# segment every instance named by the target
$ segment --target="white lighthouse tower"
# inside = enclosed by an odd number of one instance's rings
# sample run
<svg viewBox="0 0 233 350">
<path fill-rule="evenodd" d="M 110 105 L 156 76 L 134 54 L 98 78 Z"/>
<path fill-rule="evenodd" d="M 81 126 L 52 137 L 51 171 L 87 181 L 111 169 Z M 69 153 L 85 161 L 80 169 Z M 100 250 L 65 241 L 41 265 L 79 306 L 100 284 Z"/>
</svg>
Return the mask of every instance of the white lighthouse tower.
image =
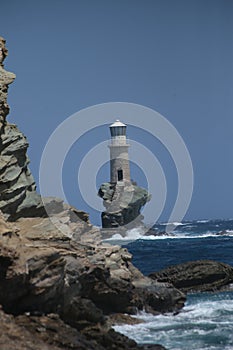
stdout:
<svg viewBox="0 0 233 350">
<path fill-rule="evenodd" d="M 110 182 L 106 182 L 101 185 L 97 194 L 102 198 L 105 209 L 101 215 L 103 229 L 113 229 L 117 228 L 119 234 L 119 227 L 122 227 L 122 233 L 128 226 L 126 225 L 143 225 L 142 221 L 143 217 L 140 212 L 142 207 L 150 200 L 150 196 L 146 189 L 137 186 L 135 182 L 131 182 L 129 158 L 129 144 L 126 137 L 126 131 L 127 125 L 118 120 L 117 120 L 110 126 L 111 138 L 109 146 L 110 152 Z M 111 232 L 105 232 L 105 237 L 110 237 Z"/>
<path fill-rule="evenodd" d="M 126 184 L 131 184 L 130 172 L 129 159 L 128 149 L 130 145 L 127 143 L 126 132 L 126 125 L 118 120 L 116 120 L 111 126 L 110 124 L 111 139 L 109 147 L 110 149 L 110 182 L 121 185 Z"/>
</svg>

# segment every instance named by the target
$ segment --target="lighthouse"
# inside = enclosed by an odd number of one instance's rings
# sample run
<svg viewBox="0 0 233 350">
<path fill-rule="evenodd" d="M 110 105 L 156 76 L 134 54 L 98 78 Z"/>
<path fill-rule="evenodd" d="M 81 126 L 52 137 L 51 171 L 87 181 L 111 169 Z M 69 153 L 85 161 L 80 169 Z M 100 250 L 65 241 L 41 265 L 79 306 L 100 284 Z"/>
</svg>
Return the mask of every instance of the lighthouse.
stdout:
<svg viewBox="0 0 233 350">
<path fill-rule="evenodd" d="M 113 184 L 124 185 L 131 182 L 130 173 L 129 157 L 128 150 L 130 145 L 127 143 L 126 132 L 126 124 L 122 123 L 120 120 L 116 120 L 113 124 L 110 125 L 111 140 L 109 145 L 110 153 L 110 182 Z"/>
<path fill-rule="evenodd" d="M 98 194 L 103 200 L 103 204 L 105 209 L 101 214 L 102 225 L 103 229 L 107 229 L 103 237 L 109 237 L 108 234 L 113 234 L 108 232 L 108 229 L 113 229 L 118 228 L 118 234 L 120 226 L 125 233 L 129 226 L 127 225 L 131 225 L 130 228 L 142 224 L 143 217 L 140 212 L 142 208 L 150 199 L 149 193 L 144 189 L 138 186 L 135 181 L 131 181 L 129 155 L 128 151 L 130 146 L 127 140 L 126 133 L 127 125 L 118 120 L 109 126 L 111 135 L 111 138 L 108 146 L 110 151 L 110 181 L 102 184 L 99 189 Z"/>
</svg>

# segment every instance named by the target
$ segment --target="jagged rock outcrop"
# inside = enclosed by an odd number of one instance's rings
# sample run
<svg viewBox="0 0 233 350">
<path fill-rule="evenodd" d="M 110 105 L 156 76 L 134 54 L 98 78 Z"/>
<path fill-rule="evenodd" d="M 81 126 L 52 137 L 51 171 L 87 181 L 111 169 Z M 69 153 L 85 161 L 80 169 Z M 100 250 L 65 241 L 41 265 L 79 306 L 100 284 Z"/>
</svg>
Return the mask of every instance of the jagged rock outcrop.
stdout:
<svg viewBox="0 0 233 350">
<path fill-rule="evenodd" d="M 0 236 L 1 276 L 0 302 L 6 311 L 17 314 L 26 311 L 55 312 L 64 313 L 67 305 L 74 299 L 75 304 L 78 297 L 90 300 L 105 314 L 116 312 L 122 312 L 135 313 L 135 310 L 143 308 L 155 313 L 179 309 L 184 301 L 183 294 L 167 285 L 155 282 L 144 276 L 131 263 L 132 256 L 126 249 L 101 242 L 100 230 L 83 221 L 73 222 L 68 208 L 50 218 L 20 218 L 14 225 L 10 233 L 4 233 Z M 20 283 L 20 288 L 15 287 Z"/>
<path fill-rule="evenodd" d="M 15 79 L 15 74 L 7 71 L 4 68 L 3 62 L 8 53 L 8 52 L 5 46 L 5 40 L 0 36 L 0 208 L 2 212 L 8 215 L 10 220 L 23 216 L 43 215 L 45 212 L 41 202 L 41 198 L 36 192 L 36 186 L 32 175 L 28 167 L 29 160 L 26 153 L 28 147 L 28 143 L 25 137 L 18 129 L 16 125 L 11 124 L 6 121 L 6 118 L 9 113 L 9 107 L 7 103 L 8 87 Z"/>
<path fill-rule="evenodd" d="M 106 209 L 102 214 L 102 228 L 115 228 L 120 226 L 129 225 L 131 222 L 134 228 L 136 224 L 135 221 L 137 221 L 137 225 L 140 225 L 143 217 L 140 213 L 143 206 L 150 200 L 150 196 L 146 190 L 136 185 L 131 184 L 105 183 L 101 185 L 98 194 L 103 200 L 103 203 Z"/>
<path fill-rule="evenodd" d="M 15 77 L 15 73 L 7 72 L 4 68 L 3 62 L 7 55 L 8 55 L 8 51 L 5 46 L 5 41 L 1 36 L 0 38 L 0 122 L 4 124 L 7 114 L 8 116 L 9 110 L 9 104 L 8 106 L 7 101 L 8 85 L 10 84 L 14 81 Z"/>
<path fill-rule="evenodd" d="M 150 274 L 151 278 L 159 282 L 163 282 L 172 284 L 176 288 L 185 292 L 192 292 L 215 291 L 220 290 L 226 288 L 233 282 L 233 267 L 229 265 L 220 262 L 209 260 L 200 260 L 196 261 L 193 261 L 169 267 L 158 272 Z"/>
<path fill-rule="evenodd" d="M 85 340 L 90 345 L 82 345 L 91 350 L 95 339 L 96 349 L 115 349 L 117 343 L 117 349 L 141 349 L 136 343 L 113 331 L 107 321 L 107 316 L 116 313 L 127 313 L 134 314 L 138 310 L 143 309 L 155 314 L 170 311 L 176 312 L 183 306 L 185 299 L 184 294 L 168 284 L 158 283 L 145 276 L 131 264 L 132 255 L 124 248 L 102 243 L 100 231 L 89 223 L 82 220 L 73 220 L 73 209 L 63 204 L 63 210 L 48 218 L 20 218 L 6 230 L 8 223 L 2 218 L 3 230 L 0 239 L 0 303 L 3 307 L 3 311 L 15 315 L 13 321 L 33 333 L 36 326 L 43 330 L 43 335 L 48 340 L 51 332 L 46 330 L 46 325 L 54 324 L 57 334 L 61 326 L 61 334 L 66 330 L 72 334 L 80 334 L 76 342 Z M 150 349 L 163 349 L 155 346 Z M 58 316 L 50 316 L 51 313 Z M 67 336 L 64 341 L 68 341 Z M 54 346 L 58 346 L 55 341 Z"/>
</svg>

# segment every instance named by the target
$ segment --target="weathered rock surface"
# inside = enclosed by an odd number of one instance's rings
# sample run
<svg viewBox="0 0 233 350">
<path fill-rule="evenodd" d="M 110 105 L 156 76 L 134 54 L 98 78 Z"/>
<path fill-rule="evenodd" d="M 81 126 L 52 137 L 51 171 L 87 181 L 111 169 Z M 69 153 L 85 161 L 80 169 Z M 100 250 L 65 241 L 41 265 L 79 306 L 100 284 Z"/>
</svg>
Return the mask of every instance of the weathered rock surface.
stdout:
<svg viewBox="0 0 233 350">
<path fill-rule="evenodd" d="M 9 107 L 7 103 L 8 87 L 15 79 L 15 74 L 7 71 L 4 68 L 3 62 L 8 53 L 8 52 L 5 46 L 5 40 L 0 36 L 0 209 L 9 216 L 10 220 L 22 216 L 44 215 L 44 211 L 40 197 L 36 192 L 36 185 L 28 167 L 29 161 L 27 154 L 28 143 L 24 135 L 20 132 L 16 126 L 7 122 L 6 118 L 9 112 Z"/>
<path fill-rule="evenodd" d="M 0 301 L 6 310 L 12 313 L 21 313 L 25 311 L 56 312 L 64 312 L 67 302 L 70 303 L 70 292 L 74 293 L 75 298 L 72 302 L 76 303 L 76 297 L 89 299 L 106 314 L 114 312 L 123 312 L 134 313 L 136 309 L 146 308 L 150 311 L 162 312 L 181 308 L 184 300 L 183 294 L 167 285 L 157 283 L 141 274 L 131 263 L 131 254 L 124 248 L 101 243 L 101 236 L 98 229 L 83 221 L 71 222 L 68 209 L 50 218 L 22 218 L 15 222 L 16 231 L 4 233 L 0 236 L 1 262 L 1 280 Z M 12 288 L 15 284 L 20 284 L 21 288 Z M 20 303 L 16 302 L 20 297 Z"/>
<path fill-rule="evenodd" d="M 63 349 L 66 350 L 70 349 L 79 350 L 99 350 L 110 349 L 129 350 L 127 349 L 138 350 L 148 349 L 155 350 L 163 350 L 164 347 L 154 345 L 148 348 L 146 347 L 140 347 L 133 341 L 120 334 L 117 333 L 112 330 L 102 334 L 102 337 L 97 344 L 94 336 L 91 340 L 91 330 L 89 336 L 80 333 L 80 332 L 66 324 L 56 314 L 52 314 L 37 316 L 26 314 L 15 317 L 6 314 L 0 309 L 0 327 L 1 331 L 0 336 L 0 348 L 4 350 L 55 350 Z M 97 329 L 92 331 L 98 333 L 98 327 Z M 112 344 L 111 348 L 108 346 Z"/>
<path fill-rule="evenodd" d="M 124 184 L 126 185 L 119 184 L 105 183 L 101 185 L 98 194 L 103 200 L 103 203 L 106 209 L 102 214 L 102 228 L 115 228 L 121 226 L 133 224 L 134 228 L 136 224 L 135 222 L 136 220 L 138 225 L 141 223 L 142 217 L 140 214 L 142 207 L 150 200 L 150 196 L 146 190 L 142 188 L 132 184 Z"/>
<path fill-rule="evenodd" d="M 8 55 L 8 51 L 5 46 L 5 42 L 4 38 L 0 37 L 0 122 L 4 122 L 7 115 L 8 115 L 9 111 L 9 107 L 7 103 L 7 101 L 8 85 L 12 83 L 13 82 L 15 78 L 15 74 L 10 72 L 5 71 L 4 68 L 3 62 L 7 55 Z"/>
<path fill-rule="evenodd" d="M 216 291 L 225 288 L 230 285 L 233 281 L 233 268 L 229 265 L 220 262 L 208 260 L 200 260 L 198 261 L 193 261 L 169 267 L 161 271 L 150 274 L 151 278 L 159 282 L 171 283 L 175 287 L 184 292 L 211 291 Z"/>
<path fill-rule="evenodd" d="M 89 341 L 76 330 L 64 323 L 58 316 L 59 315 L 52 314 L 45 316 L 38 316 L 22 315 L 16 318 L 11 315 L 7 315 L 1 309 L 0 314 L 0 327 L 1 331 L 0 336 L 0 348 L 6 350 L 26 350 L 24 349 L 33 350 L 48 350 L 71 349 L 84 350 L 88 349 L 93 350 L 97 349 L 94 341 Z"/>
<path fill-rule="evenodd" d="M 7 228 L 8 224 L 2 216 L 2 225 L 3 229 L 0 235 L 0 302 L 4 311 L 16 317 L 10 319 L 20 327 L 24 327 L 33 336 L 35 331 L 40 339 L 39 344 L 44 341 L 48 349 L 65 348 L 82 348 L 79 342 L 83 344 L 83 348 L 92 349 L 94 345 L 96 349 L 141 349 L 136 343 L 117 333 L 112 330 L 107 320 L 108 315 L 116 313 L 135 313 L 139 310 L 144 309 L 155 314 L 162 312 L 172 311 L 176 312 L 183 306 L 185 299 L 184 294 L 168 284 L 158 283 L 149 278 L 142 275 L 131 263 L 131 254 L 124 248 L 101 243 L 101 235 L 99 230 L 83 220 L 73 220 L 73 210 L 64 204 L 62 211 L 49 218 L 21 218 Z M 33 348 L 34 341 L 29 335 L 27 349 Z M 19 350 L 21 345 L 20 331 L 17 327 L 19 346 Z M 78 345 L 67 345 L 70 340 L 71 344 L 75 338 Z M 71 337 L 61 337 L 66 330 Z M 54 339 L 49 332 L 54 328 Z M 152 349 L 163 349 L 153 345 Z M 58 316 L 50 316 L 51 313 Z"/>
</svg>

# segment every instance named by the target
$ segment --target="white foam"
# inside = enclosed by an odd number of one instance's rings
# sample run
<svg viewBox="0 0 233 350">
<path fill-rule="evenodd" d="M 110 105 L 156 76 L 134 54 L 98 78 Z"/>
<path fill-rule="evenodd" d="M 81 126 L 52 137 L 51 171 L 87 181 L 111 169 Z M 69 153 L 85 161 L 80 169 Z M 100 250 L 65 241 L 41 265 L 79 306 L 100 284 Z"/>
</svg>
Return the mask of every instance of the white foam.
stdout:
<svg viewBox="0 0 233 350">
<path fill-rule="evenodd" d="M 132 232 L 123 237 L 119 234 L 115 234 L 110 238 L 104 240 L 107 241 L 115 241 L 130 242 L 138 240 L 164 240 L 169 239 L 173 240 L 180 239 L 203 239 L 211 237 L 216 238 L 227 236 L 232 237 L 233 235 L 233 231 L 231 232 L 227 232 L 223 235 L 219 235 L 215 233 L 208 232 L 201 234 L 194 234 L 186 233 L 188 234 L 182 233 L 183 234 L 176 233 L 173 235 L 157 235 L 159 236 L 153 235 L 140 235 L 142 234 L 136 232 Z"/>
<path fill-rule="evenodd" d="M 207 223 L 211 221 L 212 220 L 206 220 L 208 219 L 204 220 L 197 220 L 196 223 Z"/>
<path fill-rule="evenodd" d="M 167 348 L 183 350 L 197 348 L 198 350 L 207 349 L 207 341 L 213 337 L 217 337 L 221 338 L 224 333 L 224 338 L 228 339 L 230 345 L 232 341 L 233 311 L 233 294 L 222 294 L 211 295 L 207 298 L 203 300 L 197 299 L 187 303 L 183 310 L 176 316 L 170 314 L 154 316 L 150 314 L 140 313 L 136 316 L 144 321 L 144 323 L 133 325 L 126 325 L 114 326 L 114 329 L 128 336 L 141 344 L 147 344 L 159 343 L 163 345 Z M 219 344 L 210 343 L 208 349 L 219 350 Z M 227 343 L 224 349 L 230 349 Z"/>
<path fill-rule="evenodd" d="M 163 225 L 167 225 L 180 226 L 186 225 L 186 223 L 178 222 L 166 222 L 168 223 L 163 223 Z"/>
<path fill-rule="evenodd" d="M 134 228 L 130 230 L 126 231 L 126 235 L 124 236 L 123 236 L 120 234 L 115 234 L 110 238 L 105 240 L 108 241 L 113 241 L 117 240 L 122 241 L 132 241 L 137 240 L 143 238 L 144 231 L 143 228 L 139 227 L 138 228 Z"/>
<path fill-rule="evenodd" d="M 233 230 L 225 230 L 223 234 L 222 235 L 215 232 L 208 231 L 203 233 L 182 232 L 174 231 L 172 235 L 166 235 L 166 233 L 160 235 L 156 235 L 156 233 L 151 235 L 146 235 L 145 232 L 145 227 L 139 227 L 126 231 L 125 237 L 124 235 L 123 237 L 122 235 L 118 233 L 113 235 L 111 238 L 105 239 L 105 241 L 110 241 L 125 242 L 123 243 L 139 240 L 155 240 L 176 239 L 203 239 L 211 237 L 216 238 L 224 236 L 227 236 L 232 237 L 233 235 Z"/>
</svg>

